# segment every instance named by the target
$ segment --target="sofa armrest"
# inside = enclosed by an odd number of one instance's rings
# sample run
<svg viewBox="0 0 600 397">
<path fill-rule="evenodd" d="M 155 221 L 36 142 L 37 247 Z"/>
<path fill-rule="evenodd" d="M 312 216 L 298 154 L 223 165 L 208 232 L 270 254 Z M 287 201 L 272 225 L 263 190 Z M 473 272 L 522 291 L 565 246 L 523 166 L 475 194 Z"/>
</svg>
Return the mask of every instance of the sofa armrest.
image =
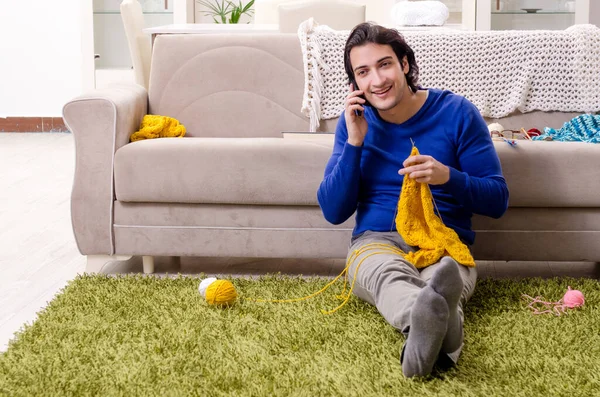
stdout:
<svg viewBox="0 0 600 397">
<path fill-rule="evenodd" d="M 113 254 L 115 251 L 113 233 L 113 215 L 114 193 L 113 166 L 114 154 L 118 148 L 128 143 L 130 135 L 137 130 L 148 108 L 148 93 L 143 87 L 133 84 L 122 84 L 106 89 L 93 91 L 69 101 L 63 108 L 63 119 L 74 137 L 76 158 L 74 179 L 71 197 L 71 215 L 74 234 L 80 252 L 85 255 Z"/>
</svg>

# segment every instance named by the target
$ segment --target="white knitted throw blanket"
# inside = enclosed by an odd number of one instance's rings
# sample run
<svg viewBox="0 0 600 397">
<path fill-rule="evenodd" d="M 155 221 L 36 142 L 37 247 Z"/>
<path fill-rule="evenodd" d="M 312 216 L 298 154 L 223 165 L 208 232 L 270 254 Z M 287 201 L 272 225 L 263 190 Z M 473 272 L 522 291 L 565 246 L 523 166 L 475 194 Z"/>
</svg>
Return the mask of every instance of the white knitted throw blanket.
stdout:
<svg viewBox="0 0 600 397">
<path fill-rule="evenodd" d="M 442 28 L 438 30 L 404 31 L 402 35 L 414 51 L 419 69 L 419 85 L 429 88 L 446 89 L 466 97 L 477 107 L 483 116 L 494 118 L 504 117 L 518 109 L 523 113 L 535 110 L 549 111 L 596 112 L 600 110 L 600 28 L 587 24 L 574 26 L 562 31 L 464 31 Z M 321 119 L 338 118 L 344 108 L 344 101 L 349 91 L 347 74 L 344 69 L 343 56 L 345 44 L 350 32 L 333 30 L 325 25 L 320 26 L 311 18 L 300 25 L 298 32 L 304 59 L 305 85 L 301 112 L 310 119 L 310 131 L 316 131 Z"/>
</svg>

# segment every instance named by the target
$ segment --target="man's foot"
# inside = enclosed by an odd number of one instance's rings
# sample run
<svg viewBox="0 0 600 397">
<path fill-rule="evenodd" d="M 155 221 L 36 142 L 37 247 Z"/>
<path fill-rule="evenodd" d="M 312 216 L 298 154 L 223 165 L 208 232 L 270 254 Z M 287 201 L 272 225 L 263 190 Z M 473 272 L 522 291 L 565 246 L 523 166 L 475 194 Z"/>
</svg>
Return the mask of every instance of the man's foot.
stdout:
<svg viewBox="0 0 600 397">
<path fill-rule="evenodd" d="M 429 286 L 445 299 L 449 310 L 448 327 L 442 346 L 442 351 L 448 353 L 456 351 L 463 344 L 463 325 L 458 310 L 458 305 L 463 289 L 463 283 L 458 266 L 460 265 L 450 257 L 443 257 L 439 266 L 429 282 Z"/>
<path fill-rule="evenodd" d="M 420 292 L 411 310 L 410 321 L 410 327 L 405 345 L 401 356 L 402 371 L 406 377 L 421 376 L 425 376 L 430 374 L 441 350 L 442 343 L 447 330 L 447 323 L 449 314 L 447 305 L 445 299 L 430 287 L 426 286 Z"/>
</svg>

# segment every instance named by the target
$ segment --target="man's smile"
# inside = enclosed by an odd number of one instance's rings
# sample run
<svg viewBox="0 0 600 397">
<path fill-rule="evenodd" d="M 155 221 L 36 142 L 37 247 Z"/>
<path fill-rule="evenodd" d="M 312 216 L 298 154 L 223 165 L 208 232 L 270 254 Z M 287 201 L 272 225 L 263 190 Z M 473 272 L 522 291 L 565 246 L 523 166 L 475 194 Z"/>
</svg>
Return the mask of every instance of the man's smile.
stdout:
<svg viewBox="0 0 600 397">
<path fill-rule="evenodd" d="M 371 91 L 372 94 L 377 96 L 380 97 L 385 96 L 385 94 L 387 94 L 392 87 L 390 86 L 386 88 L 381 90 L 375 91 Z"/>
</svg>

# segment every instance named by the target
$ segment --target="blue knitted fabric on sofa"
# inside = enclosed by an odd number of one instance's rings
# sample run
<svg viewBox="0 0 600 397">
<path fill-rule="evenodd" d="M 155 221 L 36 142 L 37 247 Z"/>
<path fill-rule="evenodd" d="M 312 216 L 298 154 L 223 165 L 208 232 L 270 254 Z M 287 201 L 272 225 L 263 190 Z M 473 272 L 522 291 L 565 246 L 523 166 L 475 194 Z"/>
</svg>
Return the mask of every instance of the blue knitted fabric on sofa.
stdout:
<svg viewBox="0 0 600 397">
<path fill-rule="evenodd" d="M 547 127 L 544 128 L 544 134 L 537 137 L 533 137 L 533 140 L 543 140 L 550 139 L 554 141 L 577 141 L 591 143 L 600 143 L 600 115 L 595 115 L 585 114 L 576 117 L 567 122 L 559 129 L 555 129 Z"/>
</svg>

